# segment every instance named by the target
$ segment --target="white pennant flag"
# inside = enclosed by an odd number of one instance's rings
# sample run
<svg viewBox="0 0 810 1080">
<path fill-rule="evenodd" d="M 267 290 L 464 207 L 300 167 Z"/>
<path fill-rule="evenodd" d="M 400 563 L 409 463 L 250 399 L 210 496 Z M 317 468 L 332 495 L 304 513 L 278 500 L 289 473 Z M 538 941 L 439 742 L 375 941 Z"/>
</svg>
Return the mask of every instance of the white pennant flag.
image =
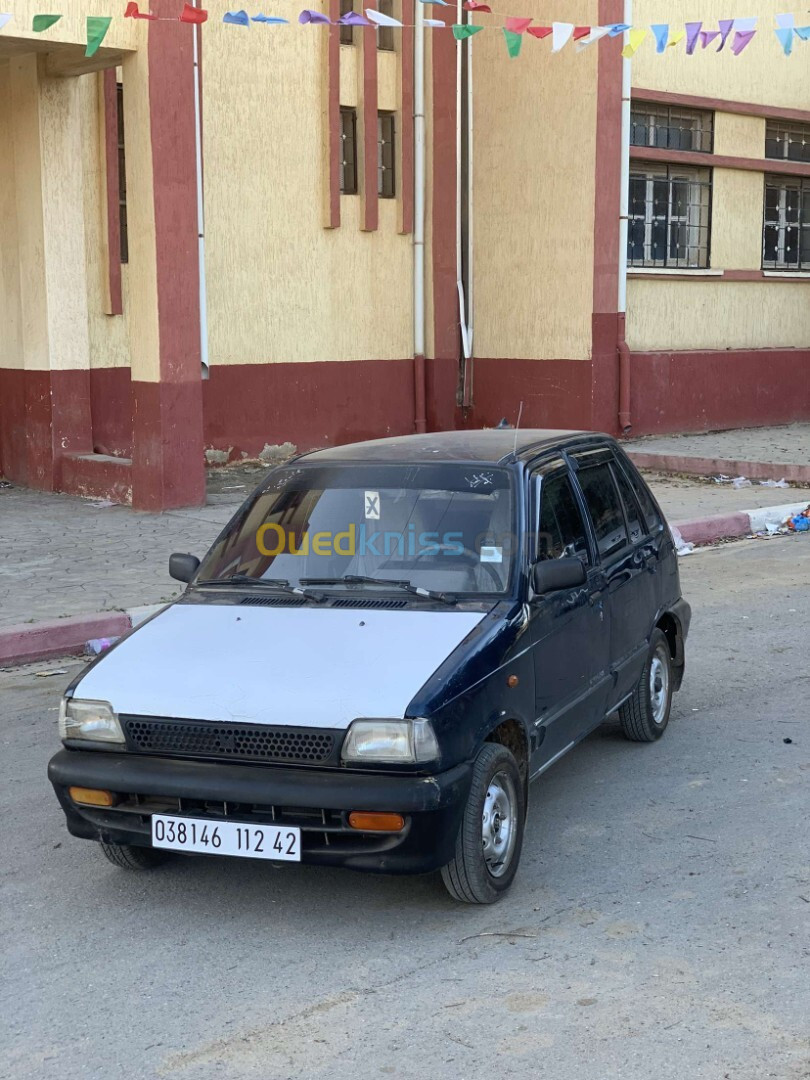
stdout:
<svg viewBox="0 0 810 1080">
<path fill-rule="evenodd" d="M 431 19 L 425 19 L 423 21 L 425 26 L 429 27 L 438 28 L 445 28 L 447 24 L 441 20 Z"/>
<path fill-rule="evenodd" d="M 372 22 L 381 26 L 402 27 L 403 23 L 393 18 L 372 9 L 366 9 L 365 12 L 367 18 Z"/>
<path fill-rule="evenodd" d="M 590 33 L 578 42 L 576 48 L 578 52 L 609 34 L 611 30 L 611 26 L 598 26 L 592 28 Z"/>
<path fill-rule="evenodd" d="M 569 42 L 574 30 L 574 24 L 555 22 L 552 25 L 552 53 L 558 52 Z"/>
<path fill-rule="evenodd" d="M 2 30 L 12 18 L 12 14 L 6 13 L 0 13 L 0 30 Z"/>
</svg>

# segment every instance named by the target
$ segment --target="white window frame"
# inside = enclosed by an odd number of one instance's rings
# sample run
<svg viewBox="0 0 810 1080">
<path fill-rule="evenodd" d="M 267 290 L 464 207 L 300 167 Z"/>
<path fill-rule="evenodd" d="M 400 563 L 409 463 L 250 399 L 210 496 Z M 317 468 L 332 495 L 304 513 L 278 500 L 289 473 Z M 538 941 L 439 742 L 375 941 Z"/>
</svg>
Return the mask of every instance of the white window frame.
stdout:
<svg viewBox="0 0 810 1080">
<path fill-rule="evenodd" d="M 631 182 L 645 179 L 644 252 L 653 252 L 653 229 L 656 222 L 663 222 L 667 225 L 664 259 L 643 258 L 642 262 L 630 260 L 631 267 L 705 269 L 709 267 L 710 251 L 711 193 L 711 171 L 706 169 L 682 169 L 671 166 L 660 166 L 639 164 L 631 174 Z M 686 215 L 676 215 L 674 203 L 674 187 L 675 183 L 686 183 L 690 186 Z M 673 230 L 686 228 L 686 256 L 684 260 L 669 258 L 669 253 L 673 245 Z M 667 183 L 667 207 L 666 216 L 655 213 L 655 184 L 661 182 Z M 708 202 L 704 208 L 701 198 L 694 199 L 692 188 L 693 184 L 701 194 L 708 183 Z M 630 226 L 643 219 L 640 214 L 632 214 L 632 200 L 630 206 Z M 701 228 L 706 230 L 706 248 L 701 247 Z M 704 212 L 706 216 L 705 224 L 702 218 Z M 693 252 L 697 252 L 697 258 L 692 257 Z"/>
<path fill-rule="evenodd" d="M 810 197 L 810 178 L 806 179 L 799 177 L 770 175 L 765 177 L 765 209 L 763 227 L 763 269 L 772 271 L 801 273 L 810 270 L 810 260 L 801 261 L 803 236 L 810 235 L 810 214 L 803 214 L 803 200 Z M 773 228 L 775 223 L 778 230 L 776 260 L 765 260 L 765 240 L 768 228 Z M 767 192 L 769 187 L 778 189 L 777 222 L 768 221 Z M 787 215 L 788 190 L 795 192 L 798 197 L 798 217 L 796 221 L 789 221 Z M 787 236 L 789 229 L 795 229 L 797 233 L 797 249 L 795 261 L 788 261 Z"/>
</svg>

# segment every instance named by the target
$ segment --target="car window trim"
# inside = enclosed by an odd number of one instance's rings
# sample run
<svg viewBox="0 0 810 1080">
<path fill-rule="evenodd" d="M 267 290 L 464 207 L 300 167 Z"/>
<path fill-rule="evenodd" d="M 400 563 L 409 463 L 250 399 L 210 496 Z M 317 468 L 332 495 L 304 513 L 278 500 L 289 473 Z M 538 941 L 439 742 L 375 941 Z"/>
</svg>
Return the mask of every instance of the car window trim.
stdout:
<svg viewBox="0 0 810 1080">
<path fill-rule="evenodd" d="M 559 474 L 567 478 L 585 530 L 586 542 L 588 546 L 589 561 L 586 570 L 590 573 L 599 565 L 598 548 L 592 521 L 581 490 L 575 479 L 575 473 L 571 466 L 571 461 L 567 452 L 557 453 L 551 461 L 533 463 L 528 467 L 531 484 L 531 494 L 534 504 L 532 511 L 535 541 L 533 545 L 531 566 L 536 562 L 537 548 L 536 541 L 539 531 L 542 491 L 542 480 L 555 478 Z M 557 460 L 562 460 L 561 466 L 556 464 Z"/>
<path fill-rule="evenodd" d="M 615 455 L 619 468 L 627 481 L 634 496 L 641 512 L 641 519 L 646 523 L 646 534 L 648 538 L 654 538 L 664 530 L 666 519 L 654 494 L 636 467 L 620 448 Z M 645 486 L 657 515 L 657 521 L 651 529 L 647 516 L 643 509 L 640 505 L 636 491 L 636 485 L 633 481 L 633 472 L 637 477 L 639 483 Z"/>
<path fill-rule="evenodd" d="M 608 466 L 611 470 L 625 520 L 626 531 L 629 541 L 628 545 L 631 550 L 648 542 L 651 535 L 646 524 L 646 519 L 632 486 L 623 471 L 619 468 L 619 464 L 614 455 L 614 461 Z M 615 474 L 616 469 L 620 470 L 618 474 L 624 478 L 636 509 L 638 523 L 642 526 L 641 538 L 633 542 L 628 515 L 628 510 Z"/>
<path fill-rule="evenodd" d="M 626 542 L 605 556 L 599 551 L 596 531 L 583 489 L 579 481 L 579 473 L 581 468 L 595 468 L 606 464 L 610 473 L 610 463 L 616 458 L 612 447 L 602 444 L 587 448 L 585 453 L 593 453 L 602 450 L 608 455 L 604 461 L 597 461 L 583 465 L 577 460 L 581 455 L 581 451 L 571 455 L 572 460 L 577 462 L 577 467 L 573 471 L 574 485 L 580 499 L 586 510 L 586 518 L 589 525 L 593 543 L 597 556 L 597 562 L 593 565 L 609 566 L 634 548 L 635 544 L 631 541 L 629 525 L 620 491 L 614 477 L 610 474 L 618 497 L 626 534 Z"/>
</svg>

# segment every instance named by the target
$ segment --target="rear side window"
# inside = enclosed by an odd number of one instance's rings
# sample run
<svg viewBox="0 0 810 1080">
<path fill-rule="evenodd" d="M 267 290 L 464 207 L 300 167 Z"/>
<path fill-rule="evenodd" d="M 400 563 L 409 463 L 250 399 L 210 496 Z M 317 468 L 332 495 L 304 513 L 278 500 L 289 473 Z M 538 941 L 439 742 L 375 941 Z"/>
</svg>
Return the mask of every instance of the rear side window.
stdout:
<svg viewBox="0 0 810 1080">
<path fill-rule="evenodd" d="M 637 498 L 646 522 L 647 532 L 656 533 L 662 525 L 662 520 L 646 484 L 630 461 L 621 461 L 618 466 L 617 471 L 625 475 Z"/>
<path fill-rule="evenodd" d="M 639 510 L 637 501 L 628 481 L 617 464 L 612 464 L 611 470 L 619 490 L 626 514 L 626 519 L 631 543 L 635 544 L 642 540 L 646 531 Z"/>
<path fill-rule="evenodd" d="M 573 492 L 569 478 L 565 473 L 543 479 L 541 489 L 541 508 L 537 549 L 537 560 L 555 559 L 567 556 L 578 556 L 586 565 L 590 560 L 585 525 Z"/>
<path fill-rule="evenodd" d="M 583 491 L 593 524 L 599 552 L 602 557 L 607 557 L 623 547 L 629 542 L 620 497 L 612 476 L 610 465 L 608 463 L 580 468 L 576 476 Z"/>
</svg>

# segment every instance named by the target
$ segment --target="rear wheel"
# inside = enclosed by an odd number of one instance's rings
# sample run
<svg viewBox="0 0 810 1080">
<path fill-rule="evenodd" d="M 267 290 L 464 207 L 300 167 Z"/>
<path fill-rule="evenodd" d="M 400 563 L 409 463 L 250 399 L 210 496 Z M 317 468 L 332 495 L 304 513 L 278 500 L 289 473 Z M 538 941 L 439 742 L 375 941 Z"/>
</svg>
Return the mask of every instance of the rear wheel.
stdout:
<svg viewBox="0 0 810 1080">
<path fill-rule="evenodd" d="M 475 904 L 492 904 L 508 890 L 517 872 L 522 846 L 525 815 L 524 785 L 514 756 L 505 746 L 488 742 L 483 746 L 474 763 L 471 787 L 456 843 L 455 857 L 441 872 L 444 883 L 451 896 L 460 901 Z"/>
<path fill-rule="evenodd" d="M 643 671 L 632 695 L 619 709 L 619 716 L 624 734 L 630 740 L 640 742 L 653 742 L 661 737 L 669 721 L 673 689 L 672 662 L 668 640 L 662 631 L 656 627 L 651 637 L 649 652 Z"/>
<path fill-rule="evenodd" d="M 107 859 L 116 866 L 124 869 L 140 871 L 151 869 L 165 861 L 166 853 L 156 849 L 129 845 L 123 845 L 108 843 L 101 841 L 100 846 Z"/>
</svg>

